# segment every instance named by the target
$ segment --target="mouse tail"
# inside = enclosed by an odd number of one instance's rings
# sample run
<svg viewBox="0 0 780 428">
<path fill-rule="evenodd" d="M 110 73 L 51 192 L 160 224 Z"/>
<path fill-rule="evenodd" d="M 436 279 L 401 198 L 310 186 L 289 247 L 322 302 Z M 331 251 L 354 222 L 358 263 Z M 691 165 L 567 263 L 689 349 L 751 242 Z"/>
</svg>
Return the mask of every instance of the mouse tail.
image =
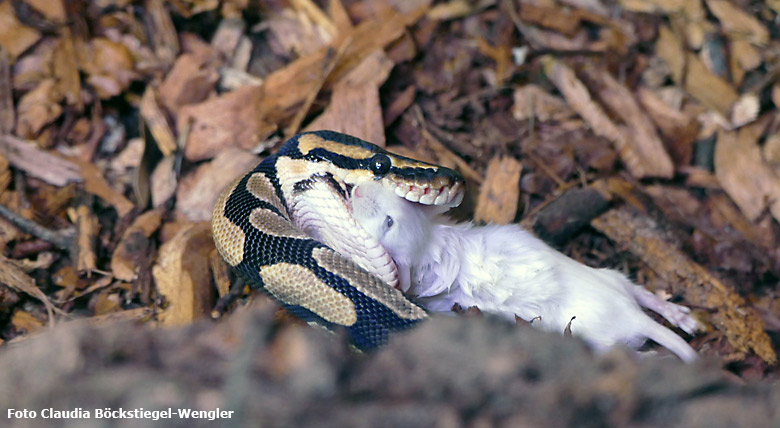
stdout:
<svg viewBox="0 0 780 428">
<path fill-rule="evenodd" d="M 686 363 L 690 363 L 696 360 L 698 356 L 695 350 L 684 340 L 678 335 L 671 330 L 654 321 L 648 317 L 645 329 L 648 338 L 663 346 L 675 354 Z"/>
</svg>

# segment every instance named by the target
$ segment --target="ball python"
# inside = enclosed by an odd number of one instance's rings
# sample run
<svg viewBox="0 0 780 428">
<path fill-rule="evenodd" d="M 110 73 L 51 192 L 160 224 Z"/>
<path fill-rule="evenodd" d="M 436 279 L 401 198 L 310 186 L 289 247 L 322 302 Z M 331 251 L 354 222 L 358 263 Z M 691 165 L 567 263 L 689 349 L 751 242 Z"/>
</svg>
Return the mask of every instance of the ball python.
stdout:
<svg viewBox="0 0 780 428">
<path fill-rule="evenodd" d="M 275 154 L 268 156 L 254 169 L 232 183 L 221 193 L 215 205 L 212 218 L 212 232 L 217 249 L 225 261 L 237 270 L 253 289 L 263 289 L 292 313 L 305 321 L 319 324 L 329 329 L 344 328 L 352 344 L 362 350 L 369 350 L 386 343 L 391 333 L 406 329 L 426 318 L 426 312 L 397 290 L 398 274 L 395 264 L 379 242 L 360 227 L 351 215 L 350 195 L 354 186 L 373 180 L 383 184 L 405 199 L 427 205 L 456 206 L 463 200 L 464 178 L 454 170 L 390 153 L 380 147 L 352 136 L 331 131 L 317 131 L 299 134 L 286 141 Z"/>
</svg>

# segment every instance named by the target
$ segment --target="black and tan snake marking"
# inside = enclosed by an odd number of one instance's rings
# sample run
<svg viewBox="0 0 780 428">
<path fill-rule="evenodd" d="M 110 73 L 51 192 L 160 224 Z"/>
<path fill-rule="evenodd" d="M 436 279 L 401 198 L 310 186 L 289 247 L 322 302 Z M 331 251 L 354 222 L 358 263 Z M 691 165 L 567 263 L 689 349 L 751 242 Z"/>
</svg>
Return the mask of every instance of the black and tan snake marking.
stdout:
<svg viewBox="0 0 780 428">
<path fill-rule="evenodd" d="M 378 181 L 406 199 L 428 205 L 456 206 L 463 199 L 463 179 L 456 171 L 389 153 L 380 147 L 351 136 L 330 131 L 318 131 L 298 135 L 285 142 L 278 152 L 262 161 L 258 166 L 224 190 L 215 205 L 212 222 L 214 240 L 222 257 L 242 275 L 253 288 L 262 288 L 300 318 L 331 328 L 345 327 L 354 346 L 366 350 L 385 344 L 391 332 L 408 328 L 427 317 L 425 312 L 393 287 L 399 282 L 395 264 L 380 244 L 359 226 L 350 215 L 350 194 L 353 187 L 370 180 Z"/>
</svg>

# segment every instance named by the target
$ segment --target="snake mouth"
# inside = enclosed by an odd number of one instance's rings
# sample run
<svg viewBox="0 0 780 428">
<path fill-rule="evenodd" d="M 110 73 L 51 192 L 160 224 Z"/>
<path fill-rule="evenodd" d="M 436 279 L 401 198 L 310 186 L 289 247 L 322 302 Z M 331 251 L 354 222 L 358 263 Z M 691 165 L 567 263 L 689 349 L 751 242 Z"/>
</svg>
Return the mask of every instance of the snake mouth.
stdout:
<svg viewBox="0 0 780 428">
<path fill-rule="evenodd" d="M 449 206 L 457 206 L 462 202 L 464 195 L 464 188 L 459 181 L 451 185 L 435 188 L 431 185 L 421 186 L 402 182 L 396 184 L 394 192 L 397 196 L 402 197 L 409 201 L 426 205 Z"/>
</svg>

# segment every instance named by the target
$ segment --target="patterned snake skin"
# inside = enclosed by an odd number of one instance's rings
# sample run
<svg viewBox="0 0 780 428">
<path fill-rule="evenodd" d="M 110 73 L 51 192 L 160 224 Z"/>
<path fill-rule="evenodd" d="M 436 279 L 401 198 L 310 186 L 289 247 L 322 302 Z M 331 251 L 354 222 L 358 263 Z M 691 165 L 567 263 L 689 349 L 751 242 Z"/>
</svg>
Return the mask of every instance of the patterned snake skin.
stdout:
<svg viewBox="0 0 780 428">
<path fill-rule="evenodd" d="M 285 142 L 278 152 L 262 161 L 257 167 L 230 185 L 221 194 L 214 208 L 212 226 L 215 243 L 222 257 L 244 277 L 252 288 L 263 288 L 290 311 L 307 322 L 315 322 L 330 329 L 345 327 L 352 343 L 359 349 L 368 350 L 386 343 L 391 332 L 403 330 L 426 318 L 426 313 L 393 287 L 397 282 L 397 270 L 385 250 L 351 218 L 349 200 L 351 188 L 369 180 L 375 180 L 390 188 L 400 197 L 427 205 L 457 206 L 463 199 L 463 178 L 453 170 L 392 154 L 377 146 L 354 137 L 330 131 L 318 131 L 298 135 Z"/>
</svg>

